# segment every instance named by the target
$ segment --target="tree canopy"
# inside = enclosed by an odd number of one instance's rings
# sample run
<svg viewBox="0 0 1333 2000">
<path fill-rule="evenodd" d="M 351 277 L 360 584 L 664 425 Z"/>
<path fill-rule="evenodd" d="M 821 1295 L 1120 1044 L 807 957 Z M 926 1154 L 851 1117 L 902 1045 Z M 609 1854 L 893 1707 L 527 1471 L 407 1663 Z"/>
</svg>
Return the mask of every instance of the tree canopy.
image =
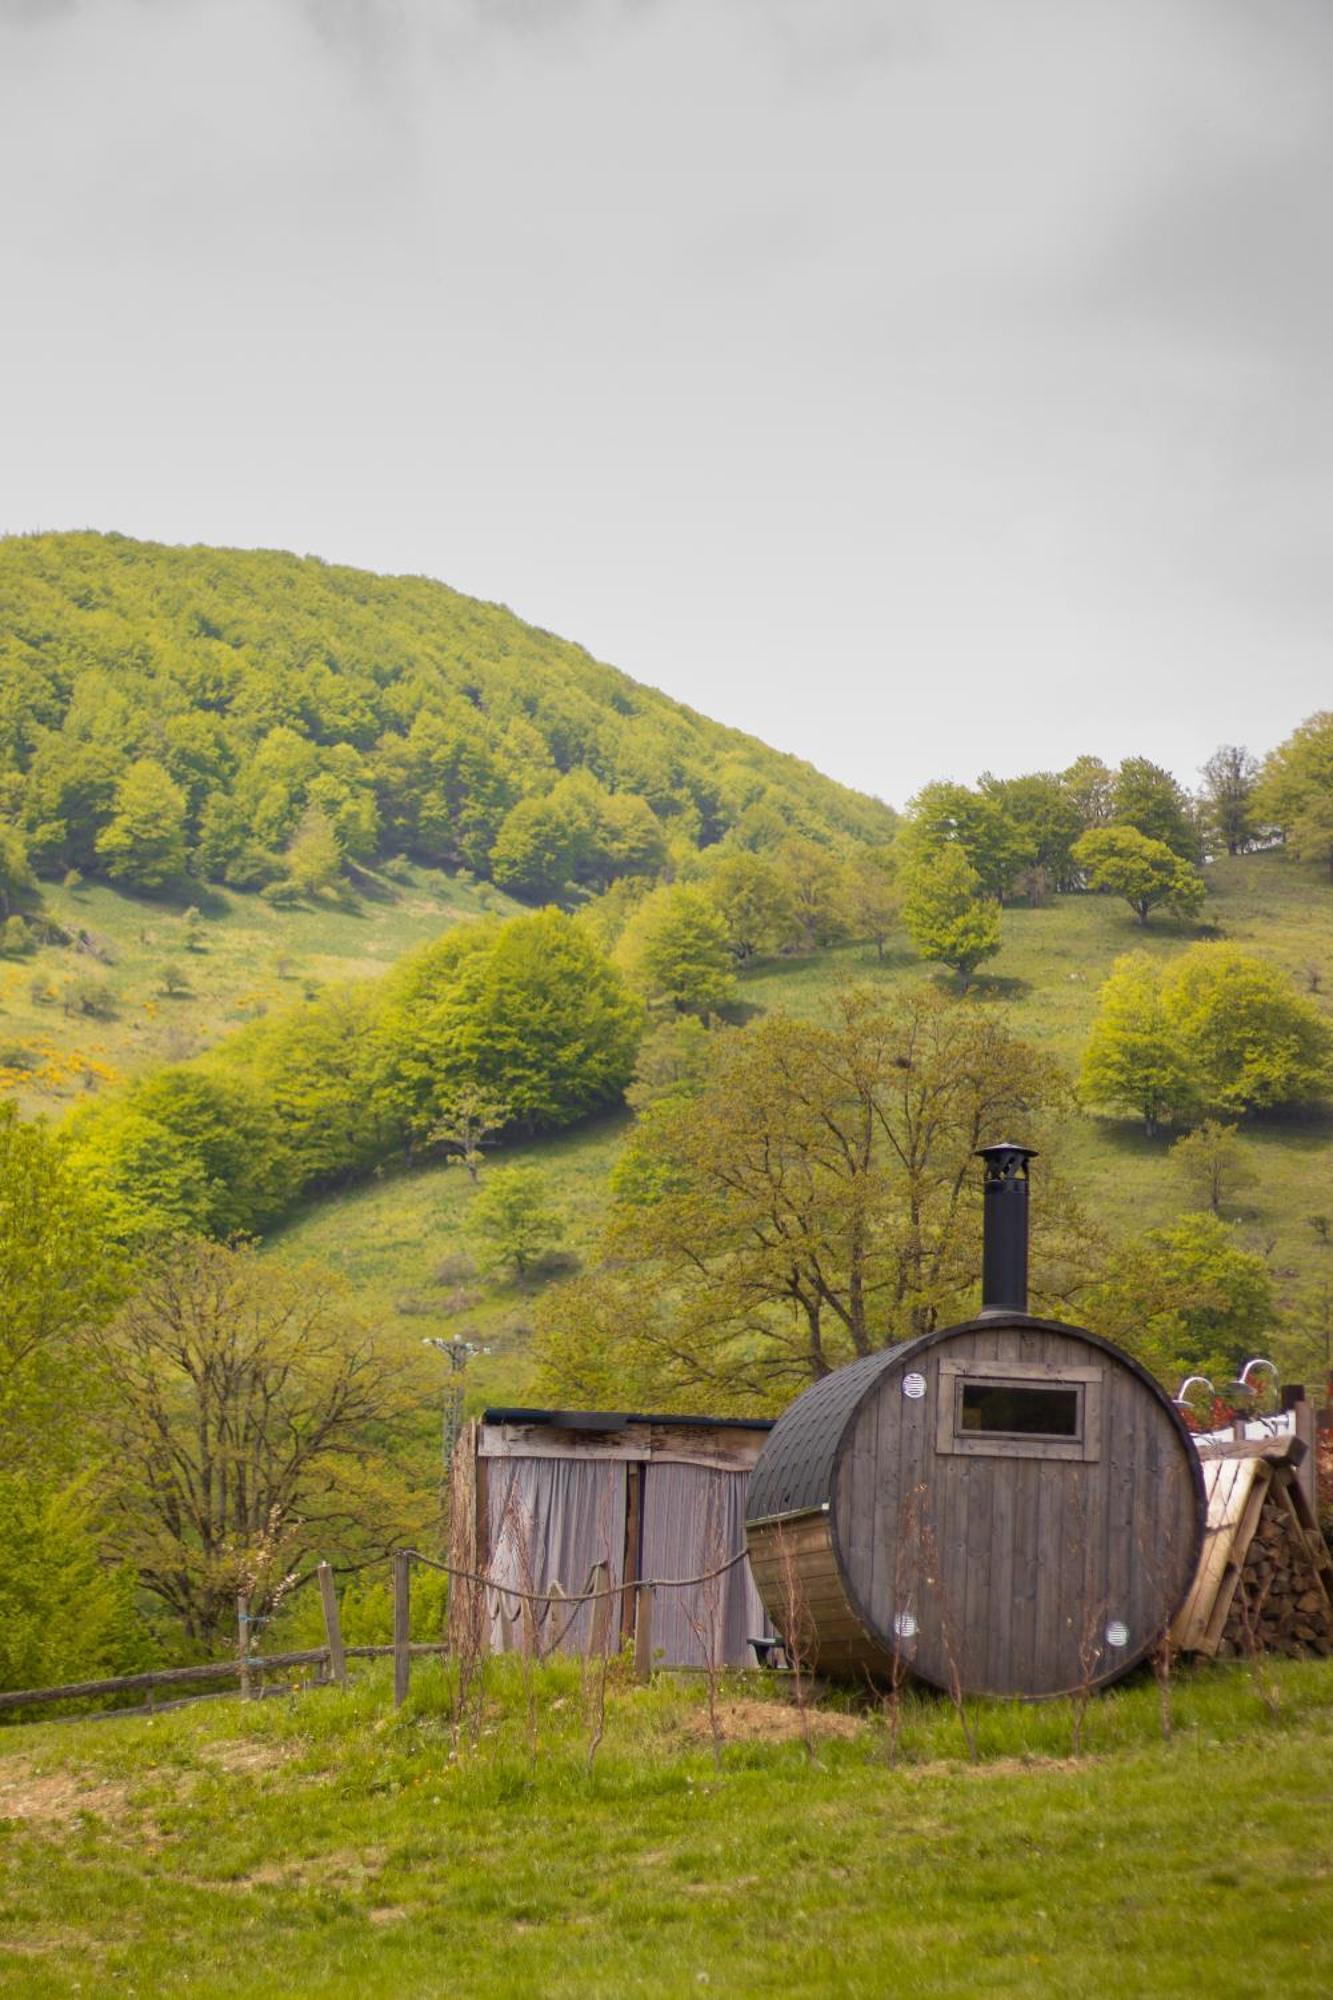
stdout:
<svg viewBox="0 0 1333 2000">
<path fill-rule="evenodd" d="M 902 917 L 910 938 L 922 957 L 942 962 L 956 973 L 960 987 L 966 990 L 978 965 L 1000 950 L 1000 923 L 997 903 L 982 896 L 982 881 L 960 846 L 952 843 L 917 851 L 905 872 Z"/>
<path fill-rule="evenodd" d="M 247 889 L 294 875 L 317 893 L 339 867 L 404 852 L 433 865 L 472 868 L 537 903 L 636 873 L 657 874 L 674 846 L 693 852 L 766 817 L 780 839 L 796 829 L 825 846 L 890 838 L 895 817 L 887 807 L 596 662 L 580 648 L 424 578 L 386 578 L 273 552 L 175 548 L 90 532 L 0 539 L 0 818 L 20 829 L 26 852 L 41 873 L 78 869 L 151 892 L 184 870 Z"/>
<path fill-rule="evenodd" d="M 1081 1088 L 1087 1103 L 1129 1107 L 1142 1115 L 1148 1131 L 1206 1108 L 1228 1115 L 1309 1103 L 1333 1088 L 1333 1027 L 1278 967 L 1232 944 L 1207 943 L 1193 946 L 1163 967 L 1141 952 L 1119 959 L 1100 993 L 1099 1010 L 1083 1057 Z"/>
<path fill-rule="evenodd" d="M 1204 903 L 1206 891 L 1202 876 L 1161 841 L 1144 835 L 1130 825 L 1115 824 L 1086 832 L 1072 849 L 1074 861 L 1086 872 L 1089 888 L 1122 896 L 1134 910 L 1140 924 L 1146 927 L 1152 910 L 1162 904 L 1181 918 L 1196 915 Z"/>
<path fill-rule="evenodd" d="M 844 989 L 823 1021 L 805 1022 L 778 1015 L 716 1038 L 712 1062 L 701 1082 L 651 1101 L 614 1176 L 615 1202 L 605 1245 L 608 1265 L 543 1303 L 541 1345 L 544 1393 L 566 1395 L 588 1381 L 603 1345 L 610 1344 L 636 1393 L 654 1398 L 705 1397 L 709 1408 L 767 1407 L 840 1363 L 965 1311 L 974 1291 L 980 1225 L 974 1148 L 1017 1124 L 1028 1132 L 1065 1097 L 1059 1072 L 986 1010 L 967 1009 L 928 988 L 887 1002 L 871 989 Z M 1069 1266 L 1055 1246 L 1067 1217 L 1057 1189 L 1048 1186 L 1039 1225 L 1039 1288 L 1047 1298 L 1060 1294 Z"/>
<path fill-rule="evenodd" d="M 137 1291 L 98 1336 L 98 1354 L 109 1389 L 101 1424 L 117 1471 L 111 1503 L 111 1544 L 133 1565 L 144 1587 L 173 1612 L 191 1641 L 213 1647 L 234 1639 L 237 1593 L 262 1617 L 304 1565 L 391 1548 L 413 1517 L 404 1489 L 387 1465 L 383 1448 L 412 1408 L 404 1367 L 381 1351 L 328 1274 L 309 1267 L 290 1270 L 247 1249 L 187 1240 L 161 1250 L 142 1265 Z"/>
<path fill-rule="evenodd" d="M 1282 832 L 1296 857 L 1323 865 L 1333 879 L 1333 710 L 1319 712 L 1307 719 L 1265 760 L 1254 794 L 1254 811 L 1263 821 Z"/>
</svg>

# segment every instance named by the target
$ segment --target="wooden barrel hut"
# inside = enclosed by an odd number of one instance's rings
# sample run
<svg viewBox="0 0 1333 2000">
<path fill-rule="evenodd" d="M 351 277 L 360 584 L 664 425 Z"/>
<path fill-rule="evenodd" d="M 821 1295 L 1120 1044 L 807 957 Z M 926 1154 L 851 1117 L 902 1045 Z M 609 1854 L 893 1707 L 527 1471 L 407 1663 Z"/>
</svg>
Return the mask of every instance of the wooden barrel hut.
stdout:
<svg viewBox="0 0 1333 2000">
<path fill-rule="evenodd" d="M 1206 1514 L 1199 1458 L 1171 1398 L 1133 1358 L 1096 1332 L 1031 1316 L 1027 1308 L 1028 1148 L 1004 1143 L 985 1148 L 983 1302 L 978 1318 L 912 1339 L 841 1368 L 803 1393 L 778 1420 L 755 1465 L 747 1495 L 747 1537 L 753 1573 L 774 1625 L 822 1673 L 884 1681 L 905 1671 L 938 1687 L 1037 1698 L 1109 1683 L 1150 1653 L 1183 1603 L 1198 1562 Z"/>
</svg>

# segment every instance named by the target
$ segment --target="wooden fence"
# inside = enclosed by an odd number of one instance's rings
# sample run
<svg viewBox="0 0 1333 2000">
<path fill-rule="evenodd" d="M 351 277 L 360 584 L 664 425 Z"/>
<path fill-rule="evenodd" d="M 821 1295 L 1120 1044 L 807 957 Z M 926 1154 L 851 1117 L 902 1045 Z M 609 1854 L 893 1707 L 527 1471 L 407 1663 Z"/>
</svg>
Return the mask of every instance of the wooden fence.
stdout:
<svg viewBox="0 0 1333 2000">
<path fill-rule="evenodd" d="M 316 1667 L 327 1682 L 346 1686 L 349 1659 L 394 1658 L 395 1706 L 401 1706 L 407 1695 L 412 1656 L 439 1655 L 448 1650 L 446 1642 L 410 1642 L 410 1553 L 397 1551 L 393 1558 L 394 1592 L 394 1641 L 387 1645 L 347 1645 L 343 1642 L 336 1590 L 331 1566 L 321 1562 L 316 1572 L 326 1631 L 326 1643 L 320 1647 L 266 1655 L 251 1654 L 245 1639 L 249 1626 L 242 1625 L 242 1642 L 235 1656 L 217 1661 L 40 1688 L 0 1693 L 0 1712 L 40 1705 L 136 1693 L 145 1693 L 150 1711 L 157 1690 L 236 1680 L 243 1695 L 253 1694 L 265 1675 L 303 1667 Z"/>
<path fill-rule="evenodd" d="M 390 1645 L 346 1646 L 343 1641 L 335 1582 L 330 1565 L 321 1561 L 316 1572 L 326 1635 L 324 1646 L 264 1656 L 249 1652 L 249 1611 L 242 1605 L 237 1655 L 225 1660 L 0 1694 L 0 1712 L 56 1703 L 144 1692 L 150 1711 L 156 1690 L 236 1679 L 242 1697 L 252 1696 L 264 1675 L 302 1667 L 318 1667 L 325 1682 L 346 1686 L 348 1660 L 392 1657 L 395 1709 L 408 1698 L 412 1657 L 441 1655 L 451 1651 L 448 1641 L 412 1642 L 410 1636 L 410 1580 L 413 1561 L 441 1571 L 470 1588 L 484 1587 L 518 1603 L 527 1615 L 535 1603 L 571 1610 L 589 1602 L 594 1605 L 592 1645 L 606 1646 L 610 1601 L 628 1591 L 635 1597 L 635 1668 L 638 1679 L 647 1680 L 652 1672 L 652 1607 L 655 1590 L 691 1587 L 729 1569 L 745 1557 L 742 1549 L 703 1576 L 610 1585 L 603 1562 L 594 1565 L 583 1591 L 569 1596 L 556 1583 L 547 1591 L 525 1591 L 411 1550 L 396 1550 L 391 1557 L 393 1586 L 393 1639 Z"/>
</svg>

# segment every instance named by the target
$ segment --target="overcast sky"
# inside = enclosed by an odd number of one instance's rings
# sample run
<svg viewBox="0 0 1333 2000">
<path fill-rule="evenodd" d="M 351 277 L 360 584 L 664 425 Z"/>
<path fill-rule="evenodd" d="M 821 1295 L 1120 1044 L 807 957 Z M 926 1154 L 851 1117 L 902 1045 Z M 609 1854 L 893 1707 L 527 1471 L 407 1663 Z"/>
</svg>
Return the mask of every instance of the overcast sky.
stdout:
<svg viewBox="0 0 1333 2000">
<path fill-rule="evenodd" d="M 1333 6 L 1322 0 L 65 0 L 0 0 L 0 530 L 92 526 L 169 540 L 276 546 L 382 570 L 423 572 L 509 606 L 645 680 L 899 804 L 927 778 L 1064 765 L 1080 752 L 1154 755 L 1187 779 L 1221 739 L 1265 749 L 1333 695 L 1328 639 L 1333 598 Z"/>
</svg>

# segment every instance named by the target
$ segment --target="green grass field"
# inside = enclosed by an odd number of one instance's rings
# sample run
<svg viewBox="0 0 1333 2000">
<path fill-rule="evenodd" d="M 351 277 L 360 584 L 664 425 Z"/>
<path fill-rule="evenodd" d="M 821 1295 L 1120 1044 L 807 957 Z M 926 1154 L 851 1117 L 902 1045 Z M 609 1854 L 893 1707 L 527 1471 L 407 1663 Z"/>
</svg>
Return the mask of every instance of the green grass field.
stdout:
<svg viewBox="0 0 1333 2000">
<path fill-rule="evenodd" d="M 721 1709 L 726 1742 L 715 1767 L 699 1678 L 660 1676 L 651 1687 L 612 1686 L 604 1745 L 589 1776 L 578 1665 L 563 1661 L 537 1671 L 531 1726 L 517 1659 L 491 1663 L 481 1736 L 454 1748 L 446 1670 L 417 1669 L 410 1706 L 395 1718 L 382 1672 L 350 1688 L 243 1706 L 233 1699 L 155 1718 L 51 1723 L 6 1730 L 0 1741 L 0 1991 L 42 2000 L 109 1994 L 267 2000 L 634 1996 L 798 1994 L 812 2000 L 1017 1995 L 1322 1999 L 1333 1987 L 1333 1672 L 1327 1663 L 1265 1666 L 1262 1690 L 1246 1667 L 1203 1669 L 1176 1677 L 1171 1739 L 1162 1740 L 1157 1689 L 1145 1681 L 1092 1700 L 1082 1755 L 1073 1756 L 1069 1705 L 978 1704 L 979 1762 L 971 1764 L 947 1702 L 910 1697 L 895 1769 L 881 1720 L 836 1706 L 815 1717 L 816 1763 L 808 1763 L 791 1706 L 759 1675 L 730 1680 Z"/>
<path fill-rule="evenodd" d="M 261 1013 L 296 1004 L 305 992 L 325 983 L 379 974 L 410 948 L 461 922 L 492 912 L 508 915 L 520 907 L 490 885 L 465 882 L 428 869 L 404 868 L 401 880 L 365 874 L 355 901 L 276 908 L 256 895 L 200 887 L 199 948 L 187 949 L 182 905 L 132 897 L 95 882 L 72 889 L 43 884 L 42 911 L 74 937 L 86 933 L 94 948 L 46 946 L 21 958 L 0 959 L 0 1088 L 8 1087 L 26 1112 L 58 1113 L 90 1088 L 103 1088 L 153 1065 L 185 1059 Z M 108 990 L 111 1010 L 101 1018 L 66 1009 L 62 996 L 78 980 L 102 983 Z M 170 963 L 180 969 L 188 990 L 172 995 L 165 990 L 163 972 Z M 54 997 L 35 998 L 37 985 Z"/>
<path fill-rule="evenodd" d="M 366 1309 L 410 1338 L 468 1327 L 495 1350 L 469 1372 L 469 1401 L 522 1400 L 528 1395 L 527 1337 L 534 1289 L 473 1278 L 462 1288 L 468 1303 L 457 1306 L 457 1288 L 430 1283 L 441 1261 L 466 1249 L 467 1178 L 457 1169 L 437 1165 L 396 1172 L 313 1206 L 273 1240 L 281 1252 L 326 1260 L 346 1272 Z M 1161 919 L 1141 930 L 1124 904 L 1100 897 L 1068 897 L 1043 910 L 1006 909 L 1003 948 L 963 1004 L 1002 1008 L 1018 1033 L 1048 1045 L 1073 1073 L 1096 1009 L 1099 986 L 1119 953 L 1141 947 L 1164 957 L 1178 951 L 1198 934 Z M 1333 1121 L 1312 1117 L 1250 1122 L 1242 1135 L 1259 1177 L 1237 1212 L 1243 1240 L 1268 1254 L 1283 1302 L 1310 1301 L 1322 1283 L 1333 1289 L 1333 1252 L 1314 1231 L 1308 1217 L 1333 1210 Z M 1314 871 L 1297 868 L 1275 853 L 1216 863 L 1207 915 L 1214 930 L 1270 957 L 1298 976 L 1311 964 L 1325 968 L 1333 991 L 1333 893 Z M 1115 1235 L 1124 1236 L 1172 1218 L 1187 1202 L 1168 1155 L 1172 1134 L 1149 1140 L 1132 1120 L 1077 1116 L 1063 1133 L 1063 1167 Z M 824 1007 L 838 983 L 862 980 L 892 989 L 935 976 L 898 936 L 880 964 L 872 947 L 857 946 L 760 964 L 742 979 L 743 1006 L 811 1014 Z M 595 1241 L 606 1181 L 626 1124 L 613 1117 L 578 1132 L 489 1156 L 541 1166 L 568 1221 L 566 1247 L 585 1258 Z M 1320 1375 L 1323 1342 L 1312 1328 L 1288 1343 L 1288 1366 Z"/>
</svg>

